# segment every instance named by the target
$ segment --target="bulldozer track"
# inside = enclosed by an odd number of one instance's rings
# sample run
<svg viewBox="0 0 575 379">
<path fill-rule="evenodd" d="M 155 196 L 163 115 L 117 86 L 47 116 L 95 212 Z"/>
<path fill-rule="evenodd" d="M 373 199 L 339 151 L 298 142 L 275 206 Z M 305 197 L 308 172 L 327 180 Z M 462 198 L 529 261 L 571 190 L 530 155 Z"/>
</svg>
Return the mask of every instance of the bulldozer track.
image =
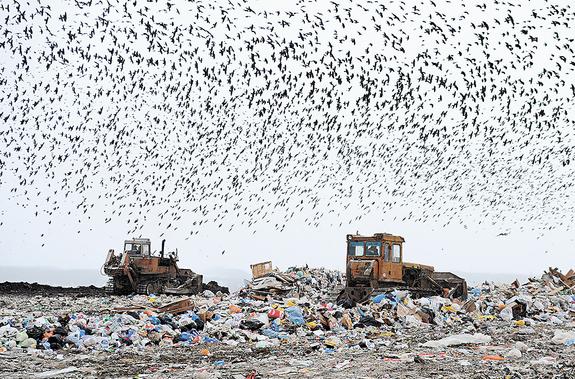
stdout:
<svg viewBox="0 0 575 379">
<path fill-rule="evenodd" d="M 104 289 L 105 293 L 109 295 L 111 295 L 115 293 L 115 286 L 114 279 L 112 278 L 108 280 Z"/>
<path fill-rule="evenodd" d="M 145 295 L 156 294 L 160 292 L 163 286 L 162 281 L 156 280 L 138 284 L 136 291 L 136 293 Z"/>
<path fill-rule="evenodd" d="M 137 294 L 141 294 L 148 295 L 147 290 L 147 283 L 140 283 L 137 287 L 136 292 Z"/>
</svg>

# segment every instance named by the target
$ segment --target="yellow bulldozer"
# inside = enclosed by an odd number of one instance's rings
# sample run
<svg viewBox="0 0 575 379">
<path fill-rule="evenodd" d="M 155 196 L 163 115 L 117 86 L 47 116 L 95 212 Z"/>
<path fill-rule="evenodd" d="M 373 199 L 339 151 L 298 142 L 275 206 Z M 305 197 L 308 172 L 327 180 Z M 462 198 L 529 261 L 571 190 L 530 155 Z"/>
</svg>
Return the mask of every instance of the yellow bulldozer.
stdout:
<svg viewBox="0 0 575 379">
<path fill-rule="evenodd" d="M 347 235 L 346 278 L 346 286 L 338 297 L 337 302 L 342 305 L 350 307 L 367 300 L 376 294 L 388 292 L 395 289 L 410 291 L 414 297 L 438 295 L 445 297 L 467 299 L 467 284 L 465 280 L 450 272 L 436 272 L 432 266 L 403 262 L 403 246 L 405 241 L 403 237 L 385 233 L 378 233 L 371 236 Z"/>
</svg>

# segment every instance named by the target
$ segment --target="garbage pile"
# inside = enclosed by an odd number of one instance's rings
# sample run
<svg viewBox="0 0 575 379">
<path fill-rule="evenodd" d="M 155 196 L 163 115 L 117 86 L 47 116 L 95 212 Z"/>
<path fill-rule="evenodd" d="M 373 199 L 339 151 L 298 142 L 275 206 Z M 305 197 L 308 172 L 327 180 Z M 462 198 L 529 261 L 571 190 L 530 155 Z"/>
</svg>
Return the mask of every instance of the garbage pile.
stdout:
<svg viewBox="0 0 575 379">
<path fill-rule="evenodd" d="M 557 287 L 557 291 L 568 290 L 573 291 L 575 288 L 575 270 L 570 269 L 567 274 L 563 275 L 557 268 L 551 268 L 545 273 L 546 277 L 545 280 L 548 282 L 553 282 Z"/>
<path fill-rule="evenodd" d="M 206 290 L 204 294 L 181 299 L 166 295 L 154 296 L 135 295 L 130 300 L 131 305 L 96 311 L 61 314 L 57 312 L 35 312 L 0 317 L 0 352 L 22 349 L 101 351 L 142 350 L 150 346 L 168 347 L 218 343 L 231 346 L 248 345 L 254 349 L 268 349 L 287 344 L 302 346 L 307 350 L 328 353 L 349 349 L 384 349 L 394 344 L 394 339 L 416 330 L 410 338 L 419 338 L 417 345 L 423 348 L 442 349 L 452 346 L 492 343 L 496 329 L 490 325 L 503 325 L 528 336 L 539 324 L 552 325 L 554 333 L 548 336 L 551 343 L 568 347 L 575 345 L 575 297 L 572 284 L 573 274 L 562 275 L 556 270 L 549 270 L 539 279 L 531 279 L 525 284 L 496 285 L 487 283 L 471 289 L 469 299 L 465 302 L 436 296 L 416 299 L 403 290 L 375 296 L 367 303 L 348 309 L 337 306 L 333 300 L 333 290 L 344 283 L 343 275 L 336 271 L 303 267 L 280 272 L 273 271 L 253 280 L 243 289 L 231 295 Z M 525 347 L 518 345 L 501 354 L 487 359 L 512 359 L 521 355 Z"/>
<path fill-rule="evenodd" d="M 276 270 L 259 270 L 260 264 L 252 266 L 254 277 L 239 294 L 246 297 L 256 300 L 268 300 L 288 298 L 299 298 L 304 297 L 316 300 L 320 299 L 325 300 L 333 296 L 337 296 L 337 292 L 342 288 L 345 282 L 342 273 L 336 270 L 318 269 L 311 269 L 307 266 L 302 268 L 292 267 L 284 272 Z M 271 264 L 271 262 L 264 262 L 264 264 Z"/>
</svg>

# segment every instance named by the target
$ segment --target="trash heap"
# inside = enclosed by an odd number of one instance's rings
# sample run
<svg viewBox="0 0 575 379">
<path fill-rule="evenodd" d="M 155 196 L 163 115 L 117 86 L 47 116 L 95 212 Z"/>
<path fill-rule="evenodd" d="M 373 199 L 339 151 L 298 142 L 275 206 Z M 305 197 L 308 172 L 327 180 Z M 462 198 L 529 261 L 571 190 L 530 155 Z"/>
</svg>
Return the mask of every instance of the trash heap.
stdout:
<svg viewBox="0 0 575 379">
<path fill-rule="evenodd" d="M 274 270 L 258 275 L 240 291 L 240 296 L 248 297 L 255 300 L 268 300 L 290 298 L 300 298 L 304 297 L 315 300 L 324 300 L 329 299 L 335 295 L 342 289 L 345 282 L 343 274 L 337 270 L 317 269 L 311 269 L 307 266 L 302 268 L 294 267 L 289 268 L 284 272 Z"/>
<path fill-rule="evenodd" d="M 336 271 L 303 267 L 289 269 L 284 272 L 271 272 L 253 280 L 246 287 L 231 295 L 207 290 L 201 295 L 181 299 L 166 295 L 154 296 L 135 295 L 128 306 L 65 314 L 34 312 L 27 314 L 0 317 L 0 351 L 23 349 L 102 351 L 135 350 L 140 351 L 152 346 L 166 347 L 218 343 L 231 346 L 248 345 L 254 349 L 270 349 L 281 346 L 299 346 L 309 351 L 333 352 L 346 349 L 383 349 L 392 345 L 397 338 L 418 338 L 419 346 L 432 349 L 444 349 L 450 346 L 491 343 L 500 324 L 529 335 L 539 324 L 552 325 L 555 333 L 548 338 L 554 345 L 575 346 L 575 300 L 572 270 L 566 276 L 551 268 L 539 279 L 530 279 L 526 284 L 495 285 L 489 282 L 473 288 L 467 301 L 453 300 L 436 296 L 414 299 L 408 292 L 398 291 L 376 295 L 367 302 L 348 309 L 336 305 L 334 293 L 345 282 L 342 274 Z M 510 359 L 521 356 L 524 347 L 519 345 L 502 354 L 487 359 Z"/>
</svg>

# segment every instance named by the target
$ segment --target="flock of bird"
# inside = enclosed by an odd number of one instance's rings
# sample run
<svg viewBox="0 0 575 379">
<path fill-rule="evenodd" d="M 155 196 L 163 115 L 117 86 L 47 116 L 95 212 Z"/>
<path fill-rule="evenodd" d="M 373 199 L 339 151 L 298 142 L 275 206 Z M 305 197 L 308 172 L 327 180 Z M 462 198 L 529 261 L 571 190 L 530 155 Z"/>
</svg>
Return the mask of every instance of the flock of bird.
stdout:
<svg viewBox="0 0 575 379">
<path fill-rule="evenodd" d="M 384 218 L 393 210 L 415 222 L 440 219 L 447 222 L 510 223 L 546 230 L 573 224 L 575 56 L 574 51 L 575 8 L 569 0 L 447 1 L 304 0 L 294 1 L 232 0 L 195 1 L 43 0 L 5 0 L 0 3 L 0 188 L 4 201 L 35 209 L 35 214 L 51 218 L 59 214 L 84 219 L 100 208 L 107 212 L 106 222 L 126 218 L 133 234 L 154 219 L 164 229 L 185 229 L 193 235 L 209 224 L 227 230 L 242 225 L 255 230 L 260 222 L 271 222 L 278 231 L 299 217 L 310 226 L 319 226 L 328 216 L 349 224 L 377 211 Z"/>
</svg>

